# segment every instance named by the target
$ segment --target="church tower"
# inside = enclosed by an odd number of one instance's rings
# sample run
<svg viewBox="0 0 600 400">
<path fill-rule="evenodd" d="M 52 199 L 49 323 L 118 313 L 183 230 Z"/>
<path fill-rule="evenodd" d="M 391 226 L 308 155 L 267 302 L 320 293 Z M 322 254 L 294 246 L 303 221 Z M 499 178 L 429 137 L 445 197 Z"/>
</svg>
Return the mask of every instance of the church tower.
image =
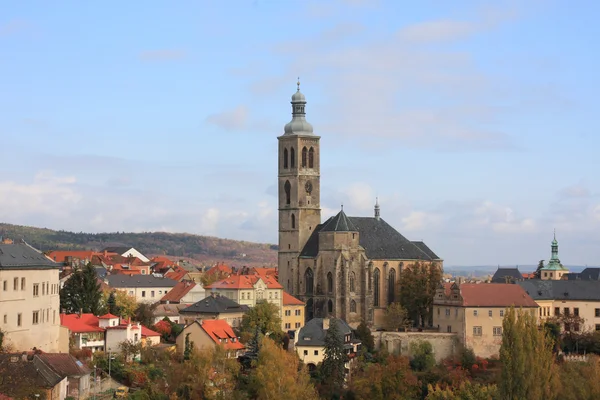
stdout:
<svg viewBox="0 0 600 400">
<path fill-rule="evenodd" d="M 298 260 L 301 252 L 308 239 L 321 220 L 320 199 L 320 152 L 319 143 L 320 137 L 313 135 L 313 126 L 306 121 L 306 98 L 300 91 L 300 81 L 296 92 L 292 97 L 292 120 L 285 126 L 283 135 L 279 137 L 278 160 L 279 244 L 278 261 L 279 273 L 279 281 L 287 292 L 295 295 L 299 294 L 299 270 Z"/>
</svg>

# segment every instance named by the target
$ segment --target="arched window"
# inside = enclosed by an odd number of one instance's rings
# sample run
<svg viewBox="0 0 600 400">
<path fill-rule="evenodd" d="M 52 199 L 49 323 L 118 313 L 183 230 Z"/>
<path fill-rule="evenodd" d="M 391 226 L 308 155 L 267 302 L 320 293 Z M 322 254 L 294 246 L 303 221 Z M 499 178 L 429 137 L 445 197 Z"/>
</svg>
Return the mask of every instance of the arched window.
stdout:
<svg viewBox="0 0 600 400">
<path fill-rule="evenodd" d="M 398 267 L 399 269 L 398 273 L 399 271 L 400 275 L 403 271 L 404 263 L 402 262 L 400 262 Z"/>
<path fill-rule="evenodd" d="M 333 304 L 332 300 L 329 300 L 328 303 L 328 313 L 333 313 Z"/>
<path fill-rule="evenodd" d="M 378 268 L 374 271 L 373 277 L 374 293 L 374 306 L 380 306 L 380 272 Z"/>
<path fill-rule="evenodd" d="M 288 152 L 287 148 L 284 148 L 283 157 L 284 157 L 283 162 L 283 168 L 286 169 L 288 168 Z"/>
<path fill-rule="evenodd" d="M 293 168 L 295 167 L 295 151 L 293 147 L 290 150 L 290 167 Z"/>
<path fill-rule="evenodd" d="M 305 293 L 307 294 L 311 294 L 313 293 L 314 281 L 314 277 L 313 272 L 311 268 L 306 269 L 304 279 L 305 277 Z"/>
<path fill-rule="evenodd" d="M 302 158 L 301 165 L 304 169 L 305 168 L 307 167 L 307 163 L 308 151 L 306 147 L 303 147 L 302 152 Z"/>
<path fill-rule="evenodd" d="M 391 304 L 395 299 L 395 291 L 396 273 L 395 269 L 390 269 L 389 273 L 388 288 L 388 304 Z"/>
<path fill-rule="evenodd" d="M 327 275 L 327 289 L 328 293 L 332 293 L 333 291 L 333 277 L 330 271 Z"/>
<path fill-rule="evenodd" d="M 353 292 L 355 291 L 355 273 L 353 272 L 350 273 L 350 279 L 349 277 L 350 283 L 350 291 Z"/>
<path fill-rule="evenodd" d="M 293 213 L 291 216 L 291 228 L 294 229 L 295 229 L 295 216 Z"/>
<path fill-rule="evenodd" d="M 310 168 L 314 168 L 314 151 L 313 147 L 311 147 L 308 153 L 308 167 Z"/>
<path fill-rule="evenodd" d="M 284 185 L 284 188 L 286 196 L 286 203 L 288 206 L 291 202 L 291 185 L 289 181 L 286 181 Z"/>
<path fill-rule="evenodd" d="M 354 312 L 355 314 L 356 310 L 356 303 L 353 299 L 350 304 L 350 312 Z"/>
</svg>

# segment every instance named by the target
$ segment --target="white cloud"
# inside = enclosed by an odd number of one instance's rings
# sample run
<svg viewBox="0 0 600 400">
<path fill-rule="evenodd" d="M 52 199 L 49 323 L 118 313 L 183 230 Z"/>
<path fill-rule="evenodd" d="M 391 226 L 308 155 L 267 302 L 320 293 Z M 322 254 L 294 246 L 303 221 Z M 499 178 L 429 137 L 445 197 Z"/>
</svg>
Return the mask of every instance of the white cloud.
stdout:
<svg viewBox="0 0 600 400">
<path fill-rule="evenodd" d="M 248 123 L 248 107 L 241 105 L 231 110 L 213 114 L 208 116 L 206 120 L 209 123 L 217 126 L 229 131 L 238 130 L 244 129 Z"/>
</svg>

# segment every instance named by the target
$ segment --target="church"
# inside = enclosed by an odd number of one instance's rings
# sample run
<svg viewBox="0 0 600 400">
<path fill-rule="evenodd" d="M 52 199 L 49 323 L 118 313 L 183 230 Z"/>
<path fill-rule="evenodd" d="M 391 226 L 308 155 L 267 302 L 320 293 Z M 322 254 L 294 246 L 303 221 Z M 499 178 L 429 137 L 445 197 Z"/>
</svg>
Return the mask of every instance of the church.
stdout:
<svg viewBox="0 0 600 400">
<path fill-rule="evenodd" d="M 312 125 L 306 121 L 306 98 L 300 91 L 300 82 L 292 98 L 292 120 L 285 125 L 283 135 L 278 137 L 278 161 L 279 245 L 278 258 L 279 280 L 285 290 L 306 303 L 306 321 L 316 317 L 331 317 L 340 318 L 353 325 L 363 320 L 372 325 L 381 326 L 386 306 L 395 301 L 399 276 L 404 268 L 409 268 L 417 262 L 426 262 L 442 267 L 443 261 L 422 241 L 410 241 L 381 218 L 379 205 L 376 200 L 373 217 L 348 217 L 343 210 L 322 223 L 320 204 L 320 137 L 314 134 Z"/>
</svg>

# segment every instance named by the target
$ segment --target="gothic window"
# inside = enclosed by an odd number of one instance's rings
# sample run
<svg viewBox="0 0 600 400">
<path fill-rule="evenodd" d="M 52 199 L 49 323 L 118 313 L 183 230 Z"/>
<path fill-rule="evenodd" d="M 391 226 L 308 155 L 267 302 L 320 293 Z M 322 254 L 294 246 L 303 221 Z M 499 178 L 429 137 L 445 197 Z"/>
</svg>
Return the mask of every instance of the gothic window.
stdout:
<svg viewBox="0 0 600 400">
<path fill-rule="evenodd" d="M 307 166 L 307 161 L 308 151 L 306 147 L 303 147 L 302 152 L 302 157 L 301 166 L 304 168 L 308 167 Z"/>
<path fill-rule="evenodd" d="M 395 299 L 395 291 L 396 273 L 395 269 L 390 269 L 389 273 L 388 288 L 388 304 L 391 304 Z"/>
<path fill-rule="evenodd" d="M 305 273 L 305 293 L 308 294 L 313 294 L 314 278 L 313 272 L 311 268 L 308 268 Z"/>
<path fill-rule="evenodd" d="M 333 291 L 333 277 L 330 271 L 327 275 L 327 289 L 328 293 L 332 293 Z"/>
<path fill-rule="evenodd" d="M 291 225 L 292 229 L 295 229 L 295 216 L 293 213 L 291 216 Z"/>
<path fill-rule="evenodd" d="M 328 303 L 328 311 L 329 313 L 333 313 L 333 304 L 332 300 L 329 300 Z"/>
<path fill-rule="evenodd" d="M 288 206 L 291 202 L 291 185 L 289 181 L 286 181 L 284 187 L 285 192 L 286 196 L 286 203 Z"/>
<path fill-rule="evenodd" d="M 295 149 L 292 147 L 290 150 L 290 166 L 291 168 L 295 168 Z"/>
<path fill-rule="evenodd" d="M 380 272 L 378 268 L 376 268 L 373 275 L 374 295 L 374 306 L 380 306 Z"/>
<path fill-rule="evenodd" d="M 308 167 L 310 168 L 314 168 L 314 150 L 312 146 L 309 150 L 308 155 Z"/>
<path fill-rule="evenodd" d="M 308 300 L 305 307 L 305 321 L 308 321 L 312 319 L 314 315 L 314 311 L 313 300 L 312 298 Z"/>
<path fill-rule="evenodd" d="M 356 303 L 353 299 L 350 304 L 350 312 L 354 312 L 355 314 L 356 310 Z"/>
<path fill-rule="evenodd" d="M 398 267 L 399 269 L 399 273 L 402 273 L 403 271 L 404 263 L 402 262 L 400 262 Z"/>
<path fill-rule="evenodd" d="M 350 291 L 353 292 L 355 291 L 355 274 L 356 273 L 352 272 L 350 274 Z"/>
<path fill-rule="evenodd" d="M 288 152 L 287 148 L 284 148 L 283 158 L 284 156 L 283 163 L 283 168 L 286 169 L 288 168 Z"/>
</svg>

